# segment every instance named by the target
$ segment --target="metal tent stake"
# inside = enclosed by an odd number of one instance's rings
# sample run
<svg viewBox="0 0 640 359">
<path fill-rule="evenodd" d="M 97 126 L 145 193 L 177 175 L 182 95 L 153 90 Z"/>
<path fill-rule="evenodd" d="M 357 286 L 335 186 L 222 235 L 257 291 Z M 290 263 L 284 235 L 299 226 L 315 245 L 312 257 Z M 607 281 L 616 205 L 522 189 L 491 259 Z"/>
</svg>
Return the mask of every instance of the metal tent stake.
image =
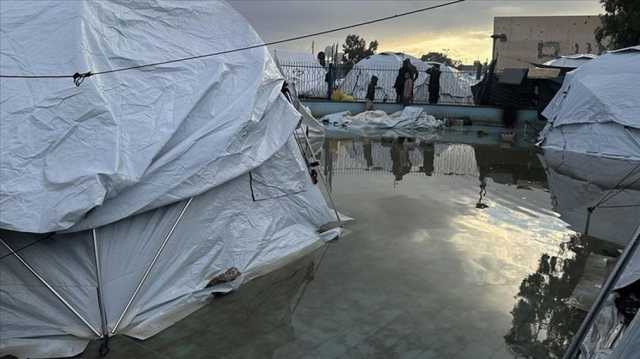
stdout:
<svg viewBox="0 0 640 359">
<path fill-rule="evenodd" d="M 13 250 L 12 247 L 1 238 L 0 239 L 0 243 L 1 243 L 36 277 L 53 295 L 92 331 L 96 336 L 101 337 L 100 332 L 83 317 L 79 312 L 52 287 L 42 276 L 23 259 L 21 255 Z"/>
<path fill-rule="evenodd" d="M 137 286 L 120 316 L 111 332 L 112 335 L 116 333 L 119 326 L 139 293 L 139 292 L 154 266 L 157 260 L 163 251 L 168 241 L 171 237 L 175 229 L 183 217 L 187 209 L 191 203 L 194 197 L 191 197 L 184 206 L 175 221 L 170 230 L 165 237 L 161 245 L 157 251 L 153 259 L 147 268 L 144 274 L 140 280 Z"/>
</svg>

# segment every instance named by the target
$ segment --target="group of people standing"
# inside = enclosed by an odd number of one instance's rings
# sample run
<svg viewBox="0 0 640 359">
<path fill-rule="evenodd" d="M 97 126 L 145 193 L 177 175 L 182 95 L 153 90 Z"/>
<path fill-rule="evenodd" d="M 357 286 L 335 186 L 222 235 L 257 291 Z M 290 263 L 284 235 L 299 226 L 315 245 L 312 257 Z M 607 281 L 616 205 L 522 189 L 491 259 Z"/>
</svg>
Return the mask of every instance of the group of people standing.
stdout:
<svg viewBox="0 0 640 359">
<path fill-rule="evenodd" d="M 413 90 L 418 76 L 418 69 L 411 63 L 409 59 L 405 59 L 401 67 L 395 80 L 394 87 L 396 94 L 397 103 L 401 103 L 405 105 L 412 103 L 414 98 Z M 437 64 L 433 64 L 426 72 L 429 76 L 428 88 L 429 94 L 429 104 L 438 104 L 440 88 L 440 66 Z"/>
</svg>

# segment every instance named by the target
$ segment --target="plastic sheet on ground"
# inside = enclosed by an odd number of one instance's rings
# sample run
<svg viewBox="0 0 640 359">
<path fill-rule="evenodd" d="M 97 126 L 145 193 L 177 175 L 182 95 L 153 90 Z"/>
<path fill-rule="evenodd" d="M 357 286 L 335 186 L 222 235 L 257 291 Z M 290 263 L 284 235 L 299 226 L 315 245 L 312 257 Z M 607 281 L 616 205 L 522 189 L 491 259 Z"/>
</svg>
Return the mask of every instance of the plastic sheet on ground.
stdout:
<svg viewBox="0 0 640 359">
<path fill-rule="evenodd" d="M 385 112 L 379 110 L 367 111 L 354 115 L 347 111 L 326 115 L 319 120 L 324 123 L 331 126 L 353 129 L 392 129 L 419 130 L 431 130 L 439 128 L 443 126 L 443 121 L 437 119 L 433 116 L 426 113 L 422 107 L 414 106 L 408 106 L 402 110 L 389 115 Z"/>
</svg>

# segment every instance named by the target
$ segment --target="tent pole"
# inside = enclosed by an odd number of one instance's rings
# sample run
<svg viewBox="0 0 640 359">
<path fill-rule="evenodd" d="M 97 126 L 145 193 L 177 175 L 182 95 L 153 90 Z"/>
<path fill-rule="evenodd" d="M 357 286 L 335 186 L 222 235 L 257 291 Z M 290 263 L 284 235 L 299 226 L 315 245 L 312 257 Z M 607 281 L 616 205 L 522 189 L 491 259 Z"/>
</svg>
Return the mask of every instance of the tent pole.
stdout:
<svg viewBox="0 0 640 359">
<path fill-rule="evenodd" d="M 22 258 L 22 256 L 13 250 L 12 247 L 1 238 L 0 237 L 0 242 L 36 277 L 41 283 L 45 285 L 50 292 L 66 307 L 92 331 L 96 336 L 101 337 L 101 334 L 68 302 L 46 281 L 43 277 Z"/>
<path fill-rule="evenodd" d="M 343 225 L 334 201 L 328 187 L 327 181 L 323 173 L 320 170 L 316 172 L 320 175 L 326 190 L 337 220 L 339 226 L 342 227 Z M 315 154 L 308 138 L 305 131 L 303 129 L 303 136 L 305 140 L 308 149 L 314 162 L 320 163 Z M 294 133 L 295 138 L 297 138 Z"/>
<path fill-rule="evenodd" d="M 562 359 L 574 359 L 578 353 L 581 345 L 588 331 L 591 327 L 607 297 L 613 289 L 618 280 L 629 262 L 640 245 L 640 226 L 638 226 L 631 240 L 617 261 L 616 265 L 601 290 L 598 296 L 574 337 L 569 347 Z"/>
<path fill-rule="evenodd" d="M 97 293 L 98 305 L 100 313 L 102 325 L 102 336 L 104 340 L 108 339 L 109 335 L 107 321 L 106 310 L 104 305 L 103 290 L 103 285 L 101 269 L 101 264 L 98 247 L 96 230 L 94 227 L 92 230 L 92 239 L 94 250 L 94 255 L 96 271 L 97 283 Z"/>
<path fill-rule="evenodd" d="M 175 221 L 170 230 L 165 237 L 161 245 L 157 251 L 153 259 L 147 268 L 143 276 L 140 280 L 137 286 L 120 316 L 111 332 L 112 335 L 116 333 L 119 326 L 139 293 L 140 290 L 150 273 L 173 233 L 193 199 L 193 197 L 191 197 L 184 206 Z"/>
</svg>

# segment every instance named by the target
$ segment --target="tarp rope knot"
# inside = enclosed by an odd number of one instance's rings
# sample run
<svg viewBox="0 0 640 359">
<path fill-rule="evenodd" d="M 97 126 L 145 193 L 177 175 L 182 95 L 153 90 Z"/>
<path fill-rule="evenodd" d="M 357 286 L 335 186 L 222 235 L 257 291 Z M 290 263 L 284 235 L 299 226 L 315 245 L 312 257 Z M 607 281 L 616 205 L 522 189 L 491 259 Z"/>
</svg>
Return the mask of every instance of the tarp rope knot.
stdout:
<svg viewBox="0 0 640 359">
<path fill-rule="evenodd" d="M 94 74 L 90 71 L 88 71 L 84 73 L 80 73 L 76 72 L 72 77 L 73 77 L 74 84 L 78 87 L 83 83 L 85 79 L 92 76 Z"/>
</svg>

